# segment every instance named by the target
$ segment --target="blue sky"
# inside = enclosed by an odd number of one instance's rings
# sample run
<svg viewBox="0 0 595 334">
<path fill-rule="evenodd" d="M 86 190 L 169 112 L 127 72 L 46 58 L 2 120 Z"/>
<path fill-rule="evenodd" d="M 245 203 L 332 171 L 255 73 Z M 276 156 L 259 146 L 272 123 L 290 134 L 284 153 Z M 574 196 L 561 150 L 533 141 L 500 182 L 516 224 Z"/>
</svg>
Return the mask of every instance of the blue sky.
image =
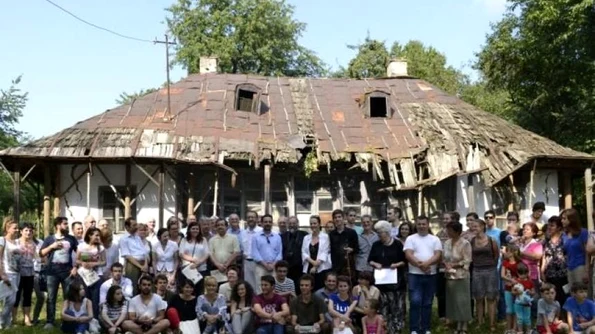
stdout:
<svg viewBox="0 0 595 334">
<path fill-rule="evenodd" d="M 54 133 L 115 106 L 115 100 L 121 92 L 132 92 L 162 84 L 165 80 L 165 51 L 163 46 L 136 42 L 114 36 L 81 23 L 43 0 L 7 1 L 0 12 L 0 29 L 3 41 L 3 49 L 0 53 L 0 88 L 5 89 L 16 76 L 24 75 L 20 87 L 29 93 L 29 102 L 17 128 L 36 138 Z M 483 43 L 491 22 L 498 21 L 504 9 L 505 0 L 289 0 L 296 8 L 295 15 L 298 20 L 307 23 L 307 30 L 301 39 L 302 44 L 318 53 L 323 60 L 334 67 L 345 64 L 355 55 L 345 46 L 363 41 L 368 31 L 372 38 L 385 40 L 389 46 L 394 41 L 406 42 L 414 38 L 435 47 L 446 55 L 450 64 L 459 68 L 467 66 Z M 70 11 L 91 22 L 127 35 L 150 40 L 163 37 L 166 29 L 164 9 L 175 0 L 52 0 Z M 186 74 L 182 68 L 174 68 L 171 80 L 178 80 Z"/>
</svg>

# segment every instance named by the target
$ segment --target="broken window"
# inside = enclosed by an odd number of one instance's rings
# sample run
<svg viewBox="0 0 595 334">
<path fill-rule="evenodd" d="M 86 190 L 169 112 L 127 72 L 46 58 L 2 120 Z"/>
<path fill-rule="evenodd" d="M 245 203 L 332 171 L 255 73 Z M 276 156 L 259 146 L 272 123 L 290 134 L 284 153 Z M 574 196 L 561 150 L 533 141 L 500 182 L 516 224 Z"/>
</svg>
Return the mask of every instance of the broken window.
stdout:
<svg viewBox="0 0 595 334">
<path fill-rule="evenodd" d="M 368 93 L 365 105 L 363 111 L 366 117 L 371 118 L 390 118 L 392 113 L 391 114 L 391 110 L 389 100 L 390 97 L 388 93 L 380 91 L 373 91 L 375 92 Z"/>
<path fill-rule="evenodd" d="M 259 88 L 254 85 L 250 84 L 242 84 L 237 87 L 236 92 L 236 102 L 235 109 L 238 111 L 253 112 L 258 113 L 259 102 L 260 98 L 260 92 Z"/>
</svg>

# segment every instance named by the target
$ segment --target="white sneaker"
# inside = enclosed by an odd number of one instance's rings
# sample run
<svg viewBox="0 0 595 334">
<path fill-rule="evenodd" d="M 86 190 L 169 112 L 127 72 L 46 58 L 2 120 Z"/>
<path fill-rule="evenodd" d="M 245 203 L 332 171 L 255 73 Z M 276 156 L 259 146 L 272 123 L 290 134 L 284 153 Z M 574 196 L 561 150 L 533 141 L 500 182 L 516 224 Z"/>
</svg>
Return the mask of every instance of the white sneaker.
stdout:
<svg viewBox="0 0 595 334">
<path fill-rule="evenodd" d="M 43 330 L 52 330 L 54 327 L 54 325 L 50 323 L 46 323 L 46 324 L 43 328 Z"/>
<path fill-rule="evenodd" d="M 426 331 L 425 334 L 431 334 L 431 332 L 430 331 Z"/>
<path fill-rule="evenodd" d="M 415 331 L 412 331 L 411 334 L 419 334 Z"/>
</svg>

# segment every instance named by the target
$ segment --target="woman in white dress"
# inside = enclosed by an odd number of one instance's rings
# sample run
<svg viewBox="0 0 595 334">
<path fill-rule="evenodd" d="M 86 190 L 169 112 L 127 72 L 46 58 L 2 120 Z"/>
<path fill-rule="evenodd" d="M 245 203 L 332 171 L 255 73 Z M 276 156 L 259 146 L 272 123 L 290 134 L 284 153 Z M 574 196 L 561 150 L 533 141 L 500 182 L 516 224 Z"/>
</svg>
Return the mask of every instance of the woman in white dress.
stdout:
<svg viewBox="0 0 595 334">
<path fill-rule="evenodd" d="M 161 274 L 165 275 L 168 279 L 168 290 L 176 293 L 176 274 L 179 263 L 178 247 L 177 243 L 169 239 L 169 231 L 165 228 L 160 228 L 157 233 L 157 238 L 158 242 L 153 245 L 155 256 L 155 262 L 154 266 L 156 275 Z"/>
<path fill-rule="evenodd" d="M 3 283 L 1 287 L 3 289 L 9 288 L 11 291 L 2 301 L 4 306 L 0 315 L 0 329 L 8 329 L 12 324 L 12 316 L 13 306 L 15 302 L 20 279 L 19 269 L 20 255 L 20 248 L 18 238 L 18 234 L 19 230 L 18 225 L 12 218 L 6 217 L 3 223 L 3 237 L 0 237 L 0 261 L 3 261 L 0 265 L 0 279 Z"/>
<path fill-rule="evenodd" d="M 313 215 L 310 220 L 311 233 L 305 236 L 302 243 L 301 251 L 302 255 L 303 271 L 305 273 L 312 274 L 315 279 L 315 291 L 320 289 L 323 285 L 325 273 L 332 268 L 330 253 L 330 243 L 328 234 L 324 233 L 321 233 L 321 221 L 319 216 Z"/>
</svg>

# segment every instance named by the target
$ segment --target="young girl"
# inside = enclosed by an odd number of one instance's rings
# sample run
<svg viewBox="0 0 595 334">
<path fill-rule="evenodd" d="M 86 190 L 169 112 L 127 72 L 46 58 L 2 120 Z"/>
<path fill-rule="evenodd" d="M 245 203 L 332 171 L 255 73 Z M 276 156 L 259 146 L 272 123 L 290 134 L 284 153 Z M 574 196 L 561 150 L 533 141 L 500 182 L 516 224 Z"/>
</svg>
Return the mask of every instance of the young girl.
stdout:
<svg viewBox="0 0 595 334">
<path fill-rule="evenodd" d="M 359 273 L 358 280 L 359 284 L 354 287 L 352 292 L 353 296 L 358 299 L 355 310 L 354 315 L 354 320 L 357 324 L 367 313 L 366 308 L 365 310 L 367 300 L 374 299 L 379 299 L 380 295 L 378 288 L 373 285 L 374 281 L 373 273 L 371 272 L 364 271 Z"/>
<path fill-rule="evenodd" d="M 501 277 L 505 285 L 505 290 L 504 294 L 506 307 L 506 315 L 507 323 L 506 332 L 514 332 L 515 328 L 515 322 L 514 299 L 512 293 L 512 286 L 517 283 L 518 275 L 517 267 L 520 262 L 520 252 L 519 247 L 513 244 L 509 244 L 505 252 L 503 253 L 504 259 L 501 270 Z"/>
<path fill-rule="evenodd" d="M 116 285 L 112 285 L 107 292 L 106 301 L 101 308 L 100 322 L 102 327 L 107 330 L 108 334 L 114 334 L 122 332 L 120 326 L 127 317 L 127 313 L 128 303 L 125 299 L 121 287 Z"/>
<path fill-rule="evenodd" d="M 526 305 L 526 304 L 515 300 L 515 311 L 517 326 L 517 332 L 528 332 L 531 326 L 531 305 Z M 524 289 L 529 296 L 533 296 L 533 292 L 534 286 L 532 279 L 529 278 L 529 269 L 523 262 L 519 262 L 517 266 L 518 277 L 516 283 L 522 285 Z"/>
<path fill-rule="evenodd" d="M 328 304 L 329 312 L 333 318 L 333 327 L 335 333 L 344 333 L 346 334 L 355 332 L 351 316 L 357 304 L 357 300 L 353 298 L 350 292 L 350 278 L 345 276 L 340 276 L 337 278 L 338 286 L 338 293 L 330 294 Z"/>
<path fill-rule="evenodd" d="M 233 289 L 231 295 L 231 305 L 232 327 L 234 334 L 248 333 L 252 321 L 251 302 L 254 295 L 252 287 L 247 282 L 238 282 Z"/>
<path fill-rule="evenodd" d="M 90 323 L 93 318 L 93 310 L 92 303 L 89 299 L 85 298 L 85 287 L 80 283 L 75 281 L 71 285 L 68 290 L 63 306 L 62 315 L 62 332 L 70 334 L 82 334 L 89 330 Z"/>
<path fill-rule="evenodd" d="M 368 299 L 365 308 L 366 312 L 366 316 L 362 317 L 362 322 L 363 334 L 384 334 L 384 320 L 382 316 L 378 314 L 379 305 L 379 301 L 376 299 Z"/>
</svg>

